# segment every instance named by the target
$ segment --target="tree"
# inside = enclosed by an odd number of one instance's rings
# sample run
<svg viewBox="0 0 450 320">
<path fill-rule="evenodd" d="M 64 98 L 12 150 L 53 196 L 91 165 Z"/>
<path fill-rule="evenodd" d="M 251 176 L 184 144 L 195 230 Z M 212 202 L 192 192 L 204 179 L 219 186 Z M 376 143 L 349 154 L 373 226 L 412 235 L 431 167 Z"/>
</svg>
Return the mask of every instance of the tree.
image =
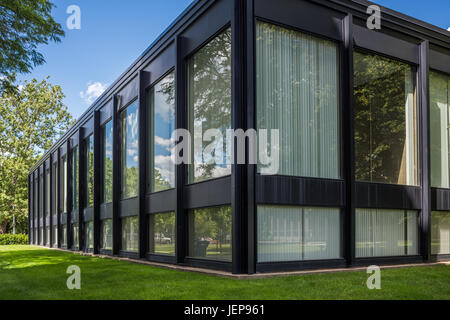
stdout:
<svg viewBox="0 0 450 320">
<path fill-rule="evenodd" d="M 37 46 L 41 44 L 47 44 L 51 41 L 56 42 L 61 42 L 61 37 L 65 35 L 60 24 L 56 23 L 50 14 L 54 6 L 49 0 L 0 0 L 0 90 L 11 88 L 10 85 L 14 83 L 14 75 L 17 73 L 29 73 L 34 66 L 43 64 L 45 60 L 42 54 L 37 51 Z"/>
<path fill-rule="evenodd" d="M 22 88 L 18 90 L 4 92 L 0 98 L 0 233 L 10 232 L 13 216 L 15 216 L 18 225 L 17 232 L 26 232 L 27 224 L 28 174 L 30 168 L 44 151 L 49 149 L 56 141 L 59 136 L 66 131 L 73 122 L 70 114 L 62 101 L 64 96 L 60 87 L 56 85 L 54 86 L 47 82 L 48 78 L 40 82 L 35 79 L 29 82 L 25 81 Z"/>
</svg>

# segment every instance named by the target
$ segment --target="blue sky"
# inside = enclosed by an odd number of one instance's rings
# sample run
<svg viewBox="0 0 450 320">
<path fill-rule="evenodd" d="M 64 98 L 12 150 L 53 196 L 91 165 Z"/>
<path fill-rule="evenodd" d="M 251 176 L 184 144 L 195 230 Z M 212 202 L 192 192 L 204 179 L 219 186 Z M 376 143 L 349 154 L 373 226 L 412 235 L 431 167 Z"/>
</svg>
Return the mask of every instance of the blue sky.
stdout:
<svg viewBox="0 0 450 320">
<path fill-rule="evenodd" d="M 53 0 L 56 6 L 53 12 L 53 16 L 63 27 L 67 34 L 60 43 L 38 47 L 44 55 L 47 63 L 37 67 L 29 74 L 19 76 L 20 80 L 35 78 L 40 80 L 50 75 L 50 82 L 61 86 L 66 96 L 65 103 L 68 107 L 70 112 L 77 118 L 84 112 L 99 93 L 112 83 L 128 67 L 132 64 L 135 60 L 170 24 L 193 0 Z M 379 4 L 447 29 L 450 25 L 450 0 L 377 0 Z M 71 5 L 78 5 L 81 10 L 81 30 L 67 30 L 66 21 L 69 16 L 65 10 Z"/>
</svg>

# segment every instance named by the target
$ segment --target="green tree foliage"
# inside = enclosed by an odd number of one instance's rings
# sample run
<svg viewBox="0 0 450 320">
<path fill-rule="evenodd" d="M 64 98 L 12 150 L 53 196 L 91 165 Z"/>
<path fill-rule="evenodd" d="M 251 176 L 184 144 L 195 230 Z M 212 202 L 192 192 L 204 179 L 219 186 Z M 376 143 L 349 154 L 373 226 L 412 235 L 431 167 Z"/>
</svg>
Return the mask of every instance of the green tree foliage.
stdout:
<svg viewBox="0 0 450 320">
<path fill-rule="evenodd" d="M 51 15 L 51 11 L 54 6 L 49 0 L 0 0 L 0 76 L 0 92 L 4 89 L 12 88 L 15 73 L 29 73 L 34 66 L 43 64 L 45 61 L 43 55 L 37 51 L 37 46 L 41 44 L 47 44 L 51 41 L 56 42 L 60 42 L 61 38 L 64 34 L 60 24 L 56 23 Z"/>
<path fill-rule="evenodd" d="M 27 227 L 28 196 L 27 192 L 28 184 L 28 175 L 30 167 L 34 164 L 42 152 L 49 149 L 60 135 L 67 130 L 72 123 L 72 118 L 62 101 L 64 96 L 60 87 L 51 85 L 46 79 L 40 82 L 34 79 L 29 82 L 25 82 L 22 89 L 15 91 L 6 91 L 0 98 L 0 233 L 11 231 L 13 214 L 17 221 L 17 232 L 25 232 Z"/>
</svg>

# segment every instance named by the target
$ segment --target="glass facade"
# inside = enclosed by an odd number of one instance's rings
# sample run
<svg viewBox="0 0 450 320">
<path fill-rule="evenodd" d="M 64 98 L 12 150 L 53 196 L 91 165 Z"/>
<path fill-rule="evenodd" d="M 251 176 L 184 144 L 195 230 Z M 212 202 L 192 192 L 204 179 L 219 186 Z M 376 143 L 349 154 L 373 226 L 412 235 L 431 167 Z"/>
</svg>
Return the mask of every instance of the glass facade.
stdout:
<svg viewBox="0 0 450 320">
<path fill-rule="evenodd" d="M 123 111 L 120 114 L 120 123 L 121 133 L 120 137 L 121 141 L 120 150 L 120 166 L 121 174 L 120 178 L 121 188 L 121 199 L 126 199 L 138 196 L 138 185 L 139 145 L 138 138 L 139 134 L 138 125 L 139 124 L 138 117 L 139 117 L 138 110 L 139 102 L 135 101 Z"/>
<path fill-rule="evenodd" d="M 78 249 L 79 247 L 79 227 L 78 223 L 73 223 L 72 226 L 72 248 L 74 249 Z"/>
<path fill-rule="evenodd" d="M 341 252 L 341 216 L 340 209 L 336 208 L 313 208 L 289 206 L 276 206 L 260 205 L 257 209 L 258 262 L 273 262 L 330 259 L 337 259 L 342 257 Z"/>
<path fill-rule="evenodd" d="M 61 226 L 61 231 L 62 229 L 61 236 L 61 240 L 60 238 L 61 244 L 61 246 L 66 247 L 67 245 L 67 225 L 65 224 Z"/>
<path fill-rule="evenodd" d="M 450 255 L 450 212 L 438 211 L 433 211 L 431 217 L 431 240 L 432 254 L 435 255 L 441 254 Z"/>
<path fill-rule="evenodd" d="M 339 116 L 338 47 L 336 43 L 266 23 L 256 22 L 256 79 L 257 125 L 258 129 L 275 130 L 279 131 L 279 164 L 277 173 L 281 175 L 329 178 L 340 178 Z M 260 163 L 258 167 L 259 172 L 268 165 Z"/>
<path fill-rule="evenodd" d="M 137 215 L 132 217 L 121 218 L 121 250 L 128 252 L 138 252 L 139 248 L 139 221 Z"/>
<path fill-rule="evenodd" d="M 71 155 L 72 157 L 72 211 L 78 210 L 79 206 L 79 185 L 78 180 L 79 176 L 79 160 L 78 147 L 75 147 L 72 151 Z"/>
<path fill-rule="evenodd" d="M 191 210 L 188 214 L 188 229 L 189 241 L 188 254 L 190 257 L 204 259 L 231 261 L 232 255 L 232 240 L 231 236 L 232 230 L 232 218 L 230 206 L 222 206 L 220 207 L 206 208 Z"/>
<path fill-rule="evenodd" d="M 163 213 L 153 214 L 149 216 L 149 252 L 152 254 L 175 255 L 175 212 L 169 212 L 167 213 Z"/>
<path fill-rule="evenodd" d="M 45 190 L 45 201 L 44 218 L 49 217 L 50 213 L 50 189 L 51 185 L 50 176 L 50 170 L 46 170 Z"/>
<path fill-rule="evenodd" d="M 89 249 L 93 249 L 94 247 L 94 223 L 91 221 L 85 223 L 85 248 Z"/>
<path fill-rule="evenodd" d="M 173 152 L 175 145 L 172 135 L 175 129 L 175 92 L 174 73 L 171 72 L 151 88 L 149 97 L 150 101 L 150 111 L 148 114 L 148 123 L 152 125 L 148 125 L 149 145 L 150 153 L 148 171 L 149 172 L 148 189 L 152 192 L 156 192 L 170 189 L 175 187 L 175 161 Z"/>
<path fill-rule="evenodd" d="M 226 137 L 226 130 L 231 128 L 231 29 L 227 29 L 196 52 L 188 61 L 188 78 L 189 128 L 193 142 L 192 158 L 193 164 L 189 166 L 189 183 L 194 183 L 231 174 L 230 155 L 231 150 L 227 150 L 223 142 Z M 209 129 L 217 129 L 220 133 L 220 137 L 215 136 L 206 141 L 207 134 Z"/>
<path fill-rule="evenodd" d="M 113 157 L 112 153 L 113 143 L 113 130 L 112 121 L 110 121 L 102 127 L 102 203 L 108 203 L 112 202 L 112 188 L 113 182 L 112 178 L 113 166 Z"/>
<path fill-rule="evenodd" d="M 62 206 L 61 206 L 63 214 L 68 212 L 67 200 L 68 190 L 67 191 L 68 184 L 67 186 L 68 169 L 67 156 L 65 155 L 62 160 L 63 164 L 62 177 L 61 181 L 62 185 L 62 189 L 63 193 L 62 192 L 62 197 L 61 202 L 62 200 Z"/>
<path fill-rule="evenodd" d="M 106 219 L 101 221 L 101 226 L 100 231 L 101 229 L 100 240 L 100 248 L 104 249 L 105 250 L 112 250 L 113 243 L 112 240 L 112 231 L 113 233 L 112 226 L 112 219 Z"/>
<path fill-rule="evenodd" d="M 53 246 L 56 247 L 58 243 L 58 235 L 59 237 L 58 230 L 58 226 L 56 225 L 54 225 L 52 230 L 53 234 Z"/>
<path fill-rule="evenodd" d="M 441 73 L 430 71 L 430 140 L 431 176 L 431 183 L 432 187 L 441 188 L 450 188 L 450 133 L 449 129 L 450 117 L 449 109 L 450 101 L 450 76 Z"/>
<path fill-rule="evenodd" d="M 418 211 L 402 210 L 370 209 L 357 209 L 355 220 L 356 228 L 355 252 L 356 257 L 372 257 L 393 256 L 418 255 Z"/>
<path fill-rule="evenodd" d="M 92 207 L 93 205 L 93 197 L 94 171 L 93 163 L 94 149 L 93 135 L 90 136 L 90 137 L 86 139 L 85 144 L 85 149 L 86 169 L 85 176 L 86 180 L 85 185 L 87 186 L 86 201 L 85 207 Z"/>
<path fill-rule="evenodd" d="M 417 124 L 415 93 L 415 71 L 413 67 L 404 63 L 376 55 L 354 52 L 354 102 L 355 114 L 354 118 L 355 160 L 355 178 L 359 181 L 406 185 L 417 185 L 417 136 L 416 132 Z"/>
</svg>

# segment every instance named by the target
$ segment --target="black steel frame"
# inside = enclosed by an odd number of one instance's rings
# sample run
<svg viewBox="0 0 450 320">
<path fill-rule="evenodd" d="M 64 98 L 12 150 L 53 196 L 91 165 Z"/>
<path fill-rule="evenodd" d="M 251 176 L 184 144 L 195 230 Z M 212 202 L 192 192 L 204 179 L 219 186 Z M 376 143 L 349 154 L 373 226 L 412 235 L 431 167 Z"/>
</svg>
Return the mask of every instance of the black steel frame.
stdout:
<svg viewBox="0 0 450 320">
<path fill-rule="evenodd" d="M 446 31 L 386 8 L 382 8 L 382 30 L 376 31 L 365 28 L 367 1 L 363 0 L 212 0 L 198 0 L 189 6 L 163 34 L 94 103 L 77 122 L 31 169 L 29 179 L 29 216 L 30 244 L 38 244 L 42 241 L 39 227 L 49 227 L 67 225 L 67 248 L 73 248 L 71 223 L 79 222 L 79 238 L 78 249 L 86 251 L 84 225 L 86 221 L 94 221 L 94 252 L 162 262 L 221 269 L 237 273 L 248 273 L 357 265 L 403 263 L 441 259 L 445 256 L 431 256 L 430 223 L 431 211 L 450 211 L 450 190 L 430 187 L 429 69 L 450 74 L 450 36 Z M 148 133 L 147 90 L 169 72 L 174 71 L 176 92 L 176 128 L 187 129 L 186 60 L 225 27 L 232 27 L 232 129 L 256 129 L 255 23 L 258 19 L 334 41 L 339 49 L 339 91 L 341 147 L 340 168 L 341 178 L 333 180 L 304 177 L 276 176 L 262 176 L 257 173 L 255 165 L 233 165 L 231 176 L 194 184 L 187 184 L 185 164 L 176 166 L 175 189 L 150 194 L 147 187 Z M 354 159 L 353 54 L 355 49 L 372 52 L 406 62 L 417 68 L 417 94 L 419 157 L 419 186 L 389 185 L 354 181 Z M 342 213 L 342 258 L 322 261 L 303 261 L 264 263 L 257 263 L 257 206 L 263 204 L 309 206 L 324 206 L 340 208 Z M 420 212 L 420 256 L 355 258 L 355 208 L 383 208 L 416 210 Z M 187 255 L 188 228 L 187 211 L 191 209 L 229 204 L 232 209 L 232 263 L 195 259 Z M 120 131 L 119 112 L 137 98 L 139 102 L 139 190 L 137 199 L 120 201 L 120 184 L 119 145 Z M 148 253 L 148 218 L 150 214 L 175 211 L 176 221 L 176 256 L 163 256 Z M 101 128 L 109 121 L 113 123 L 113 203 L 101 203 L 102 137 Z M 120 250 L 120 217 L 134 214 L 139 217 L 139 252 L 135 254 Z M 94 204 L 92 208 L 85 208 L 85 139 L 92 134 L 94 141 Z M 58 188 L 58 199 L 50 200 L 49 217 L 44 222 L 45 198 L 40 193 L 42 183 L 45 191 L 45 173 L 48 168 L 53 182 L 53 164 L 57 164 L 58 180 L 52 188 L 51 197 Z M 72 212 L 72 149 L 79 146 L 79 209 Z M 100 245 L 100 223 L 105 218 L 113 218 L 113 250 L 101 250 Z M 67 213 L 62 209 L 62 159 L 67 156 Z M 56 244 L 62 248 L 60 236 Z"/>
</svg>

